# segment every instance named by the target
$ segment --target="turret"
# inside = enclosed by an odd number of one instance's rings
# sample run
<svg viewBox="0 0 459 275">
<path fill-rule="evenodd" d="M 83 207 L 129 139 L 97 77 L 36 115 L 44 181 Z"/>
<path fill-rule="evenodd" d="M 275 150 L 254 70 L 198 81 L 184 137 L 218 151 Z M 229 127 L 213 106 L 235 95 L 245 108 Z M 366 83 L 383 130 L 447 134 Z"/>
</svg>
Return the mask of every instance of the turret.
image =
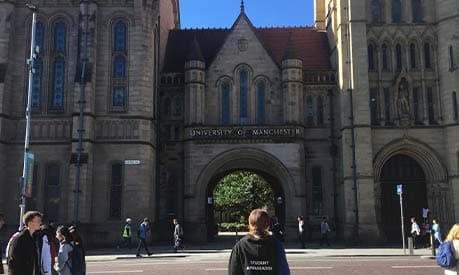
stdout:
<svg viewBox="0 0 459 275">
<path fill-rule="evenodd" d="M 303 64 L 301 59 L 297 57 L 292 38 L 292 33 L 290 33 L 287 45 L 282 62 L 282 82 L 284 102 L 283 104 L 284 122 L 296 124 L 301 122 L 301 114 L 303 98 Z"/>
<path fill-rule="evenodd" d="M 195 36 L 192 43 L 189 54 L 188 54 L 185 65 L 185 100 L 186 104 L 185 111 L 185 125 L 204 124 L 205 106 L 205 62 L 198 42 Z"/>
</svg>

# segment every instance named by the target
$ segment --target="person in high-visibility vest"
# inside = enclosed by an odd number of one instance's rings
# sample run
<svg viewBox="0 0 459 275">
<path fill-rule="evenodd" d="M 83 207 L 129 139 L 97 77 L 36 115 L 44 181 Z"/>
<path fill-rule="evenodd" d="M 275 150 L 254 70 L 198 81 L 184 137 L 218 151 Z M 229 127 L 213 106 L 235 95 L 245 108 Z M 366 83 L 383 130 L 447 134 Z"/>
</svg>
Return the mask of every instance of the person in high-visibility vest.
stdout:
<svg viewBox="0 0 459 275">
<path fill-rule="evenodd" d="M 126 221 L 126 223 L 123 229 L 122 236 L 122 242 L 120 245 L 120 247 L 127 247 L 130 249 L 131 249 L 132 243 L 132 225 L 131 227 L 132 220 L 131 218 L 127 218 Z"/>
</svg>

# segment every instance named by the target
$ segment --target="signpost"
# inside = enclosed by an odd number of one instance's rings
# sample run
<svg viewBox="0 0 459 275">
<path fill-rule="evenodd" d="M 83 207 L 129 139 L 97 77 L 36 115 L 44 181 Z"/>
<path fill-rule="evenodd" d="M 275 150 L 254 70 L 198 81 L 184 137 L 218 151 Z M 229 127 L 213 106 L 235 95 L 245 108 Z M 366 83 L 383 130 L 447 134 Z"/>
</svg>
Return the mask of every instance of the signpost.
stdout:
<svg viewBox="0 0 459 275">
<path fill-rule="evenodd" d="M 399 194 L 400 205 L 401 223 L 402 238 L 403 248 L 404 253 L 406 256 L 405 238 L 404 224 L 403 209 L 403 200 L 402 196 L 403 192 L 403 186 L 402 184 L 398 184 L 396 190 L 398 196 Z"/>
</svg>

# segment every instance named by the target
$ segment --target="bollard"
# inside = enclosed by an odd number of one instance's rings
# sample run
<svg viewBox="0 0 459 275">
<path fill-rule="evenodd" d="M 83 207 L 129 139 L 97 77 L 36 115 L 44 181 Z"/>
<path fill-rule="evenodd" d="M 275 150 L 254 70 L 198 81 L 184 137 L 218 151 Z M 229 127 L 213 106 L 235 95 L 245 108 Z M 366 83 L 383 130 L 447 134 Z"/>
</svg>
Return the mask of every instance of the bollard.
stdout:
<svg viewBox="0 0 459 275">
<path fill-rule="evenodd" d="M 408 243 L 409 255 L 414 255 L 413 250 L 413 239 L 412 237 L 408 237 Z"/>
</svg>

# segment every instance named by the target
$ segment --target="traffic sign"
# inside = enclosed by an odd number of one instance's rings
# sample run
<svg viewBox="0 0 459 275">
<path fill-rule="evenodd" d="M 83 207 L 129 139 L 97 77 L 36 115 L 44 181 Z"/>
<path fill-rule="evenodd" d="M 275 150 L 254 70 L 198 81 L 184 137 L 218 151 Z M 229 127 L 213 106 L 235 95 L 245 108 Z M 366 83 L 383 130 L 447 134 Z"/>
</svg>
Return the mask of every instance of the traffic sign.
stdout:
<svg viewBox="0 0 459 275">
<path fill-rule="evenodd" d="M 396 189 L 397 195 L 399 195 L 403 193 L 403 189 L 402 186 L 404 185 L 401 184 L 399 184 L 395 187 L 398 187 Z"/>
</svg>

